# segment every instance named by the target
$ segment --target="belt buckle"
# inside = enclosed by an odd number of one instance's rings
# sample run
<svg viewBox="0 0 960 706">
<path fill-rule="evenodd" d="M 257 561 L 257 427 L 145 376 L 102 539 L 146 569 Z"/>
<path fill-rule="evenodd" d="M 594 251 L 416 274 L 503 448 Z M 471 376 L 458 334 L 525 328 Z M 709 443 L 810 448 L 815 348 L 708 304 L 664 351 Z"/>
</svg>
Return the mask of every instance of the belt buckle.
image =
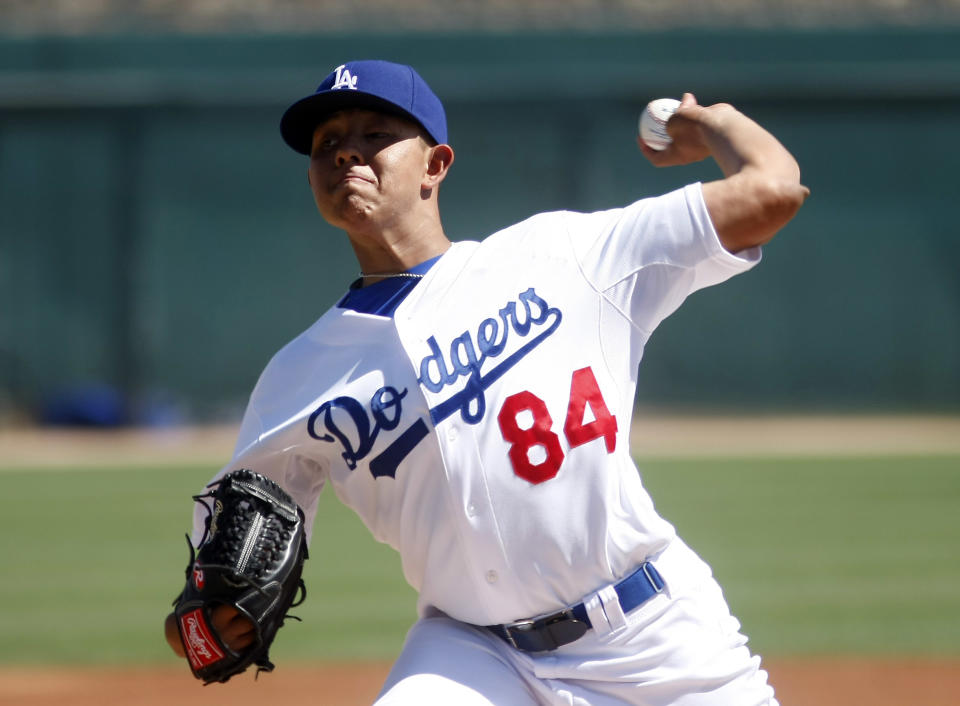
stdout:
<svg viewBox="0 0 960 706">
<path fill-rule="evenodd" d="M 565 609 L 537 619 L 527 619 L 504 625 L 507 640 L 514 648 L 527 651 L 552 651 L 563 645 L 571 643 L 584 635 L 589 628 L 587 624 L 577 619 L 571 609 Z M 513 632 L 514 630 L 523 635 L 531 636 L 530 644 L 519 644 Z"/>
<path fill-rule="evenodd" d="M 526 619 L 503 625 L 504 634 L 509 644 L 516 649 L 522 649 L 517 643 L 512 631 L 517 630 L 525 633 L 533 630 L 535 621 L 531 619 Z"/>
</svg>

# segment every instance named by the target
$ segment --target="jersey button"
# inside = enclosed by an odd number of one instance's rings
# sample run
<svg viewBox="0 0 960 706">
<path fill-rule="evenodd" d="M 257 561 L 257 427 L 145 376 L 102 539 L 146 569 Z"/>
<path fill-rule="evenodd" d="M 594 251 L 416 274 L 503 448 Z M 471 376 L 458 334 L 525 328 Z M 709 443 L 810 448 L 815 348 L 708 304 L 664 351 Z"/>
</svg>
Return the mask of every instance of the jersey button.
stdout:
<svg viewBox="0 0 960 706">
<path fill-rule="evenodd" d="M 475 505 L 472 504 L 467 507 L 467 515 L 470 517 L 475 517 L 477 514 L 477 510 Z"/>
<path fill-rule="evenodd" d="M 458 432 L 455 427 L 451 427 L 447 433 L 447 437 L 450 442 L 455 442 L 458 436 Z"/>
<path fill-rule="evenodd" d="M 494 570 L 490 570 L 486 572 L 485 577 L 488 583 L 492 584 L 496 583 L 498 579 L 498 573 Z"/>
</svg>

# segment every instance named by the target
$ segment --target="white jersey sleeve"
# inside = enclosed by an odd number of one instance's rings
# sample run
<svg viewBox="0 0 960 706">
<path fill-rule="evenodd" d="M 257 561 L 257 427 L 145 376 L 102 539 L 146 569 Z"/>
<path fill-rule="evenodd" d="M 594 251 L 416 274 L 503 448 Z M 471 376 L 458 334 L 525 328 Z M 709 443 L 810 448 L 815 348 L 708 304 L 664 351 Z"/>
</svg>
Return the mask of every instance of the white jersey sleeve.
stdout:
<svg viewBox="0 0 960 706">
<path fill-rule="evenodd" d="M 701 288 L 720 283 L 760 262 L 761 248 L 751 248 L 735 255 L 724 249 L 715 230 L 703 199 L 701 184 L 697 183 L 658 197 L 643 199 L 624 208 L 588 214 L 568 214 L 568 230 L 574 251 L 586 279 L 614 306 L 648 337 L 660 322 L 672 313 L 689 294 Z"/>
</svg>

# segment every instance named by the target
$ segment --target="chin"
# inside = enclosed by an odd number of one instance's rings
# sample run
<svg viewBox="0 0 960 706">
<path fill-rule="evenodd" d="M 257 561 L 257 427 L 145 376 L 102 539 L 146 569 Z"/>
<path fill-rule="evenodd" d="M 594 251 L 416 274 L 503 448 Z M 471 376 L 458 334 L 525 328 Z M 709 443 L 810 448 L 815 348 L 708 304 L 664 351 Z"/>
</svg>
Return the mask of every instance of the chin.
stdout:
<svg viewBox="0 0 960 706">
<path fill-rule="evenodd" d="M 344 199 L 340 199 L 337 203 L 329 204 L 322 208 L 318 206 L 318 210 L 323 218 L 331 225 L 343 229 L 347 229 L 356 225 L 369 222 L 374 210 L 369 202 L 352 195 Z"/>
</svg>

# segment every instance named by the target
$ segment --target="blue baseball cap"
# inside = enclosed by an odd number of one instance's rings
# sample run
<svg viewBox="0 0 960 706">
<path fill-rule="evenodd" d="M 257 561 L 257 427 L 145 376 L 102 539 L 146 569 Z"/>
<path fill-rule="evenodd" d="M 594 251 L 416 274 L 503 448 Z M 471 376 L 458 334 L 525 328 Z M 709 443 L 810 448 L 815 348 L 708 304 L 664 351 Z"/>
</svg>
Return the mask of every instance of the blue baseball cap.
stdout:
<svg viewBox="0 0 960 706">
<path fill-rule="evenodd" d="M 419 123 L 439 145 L 447 142 L 447 130 L 445 113 L 441 102 L 413 67 L 380 60 L 363 60 L 345 63 L 337 67 L 324 79 L 313 94 L 296 102 L 285 111 L 280 124 L 281 135 L 287 144 L 297 152 L 307 155 L 311 152 L 313 134 L 316 126 L 332 113 L 347 108 L 363 108 L 397 114 Z"/>
</svg>

